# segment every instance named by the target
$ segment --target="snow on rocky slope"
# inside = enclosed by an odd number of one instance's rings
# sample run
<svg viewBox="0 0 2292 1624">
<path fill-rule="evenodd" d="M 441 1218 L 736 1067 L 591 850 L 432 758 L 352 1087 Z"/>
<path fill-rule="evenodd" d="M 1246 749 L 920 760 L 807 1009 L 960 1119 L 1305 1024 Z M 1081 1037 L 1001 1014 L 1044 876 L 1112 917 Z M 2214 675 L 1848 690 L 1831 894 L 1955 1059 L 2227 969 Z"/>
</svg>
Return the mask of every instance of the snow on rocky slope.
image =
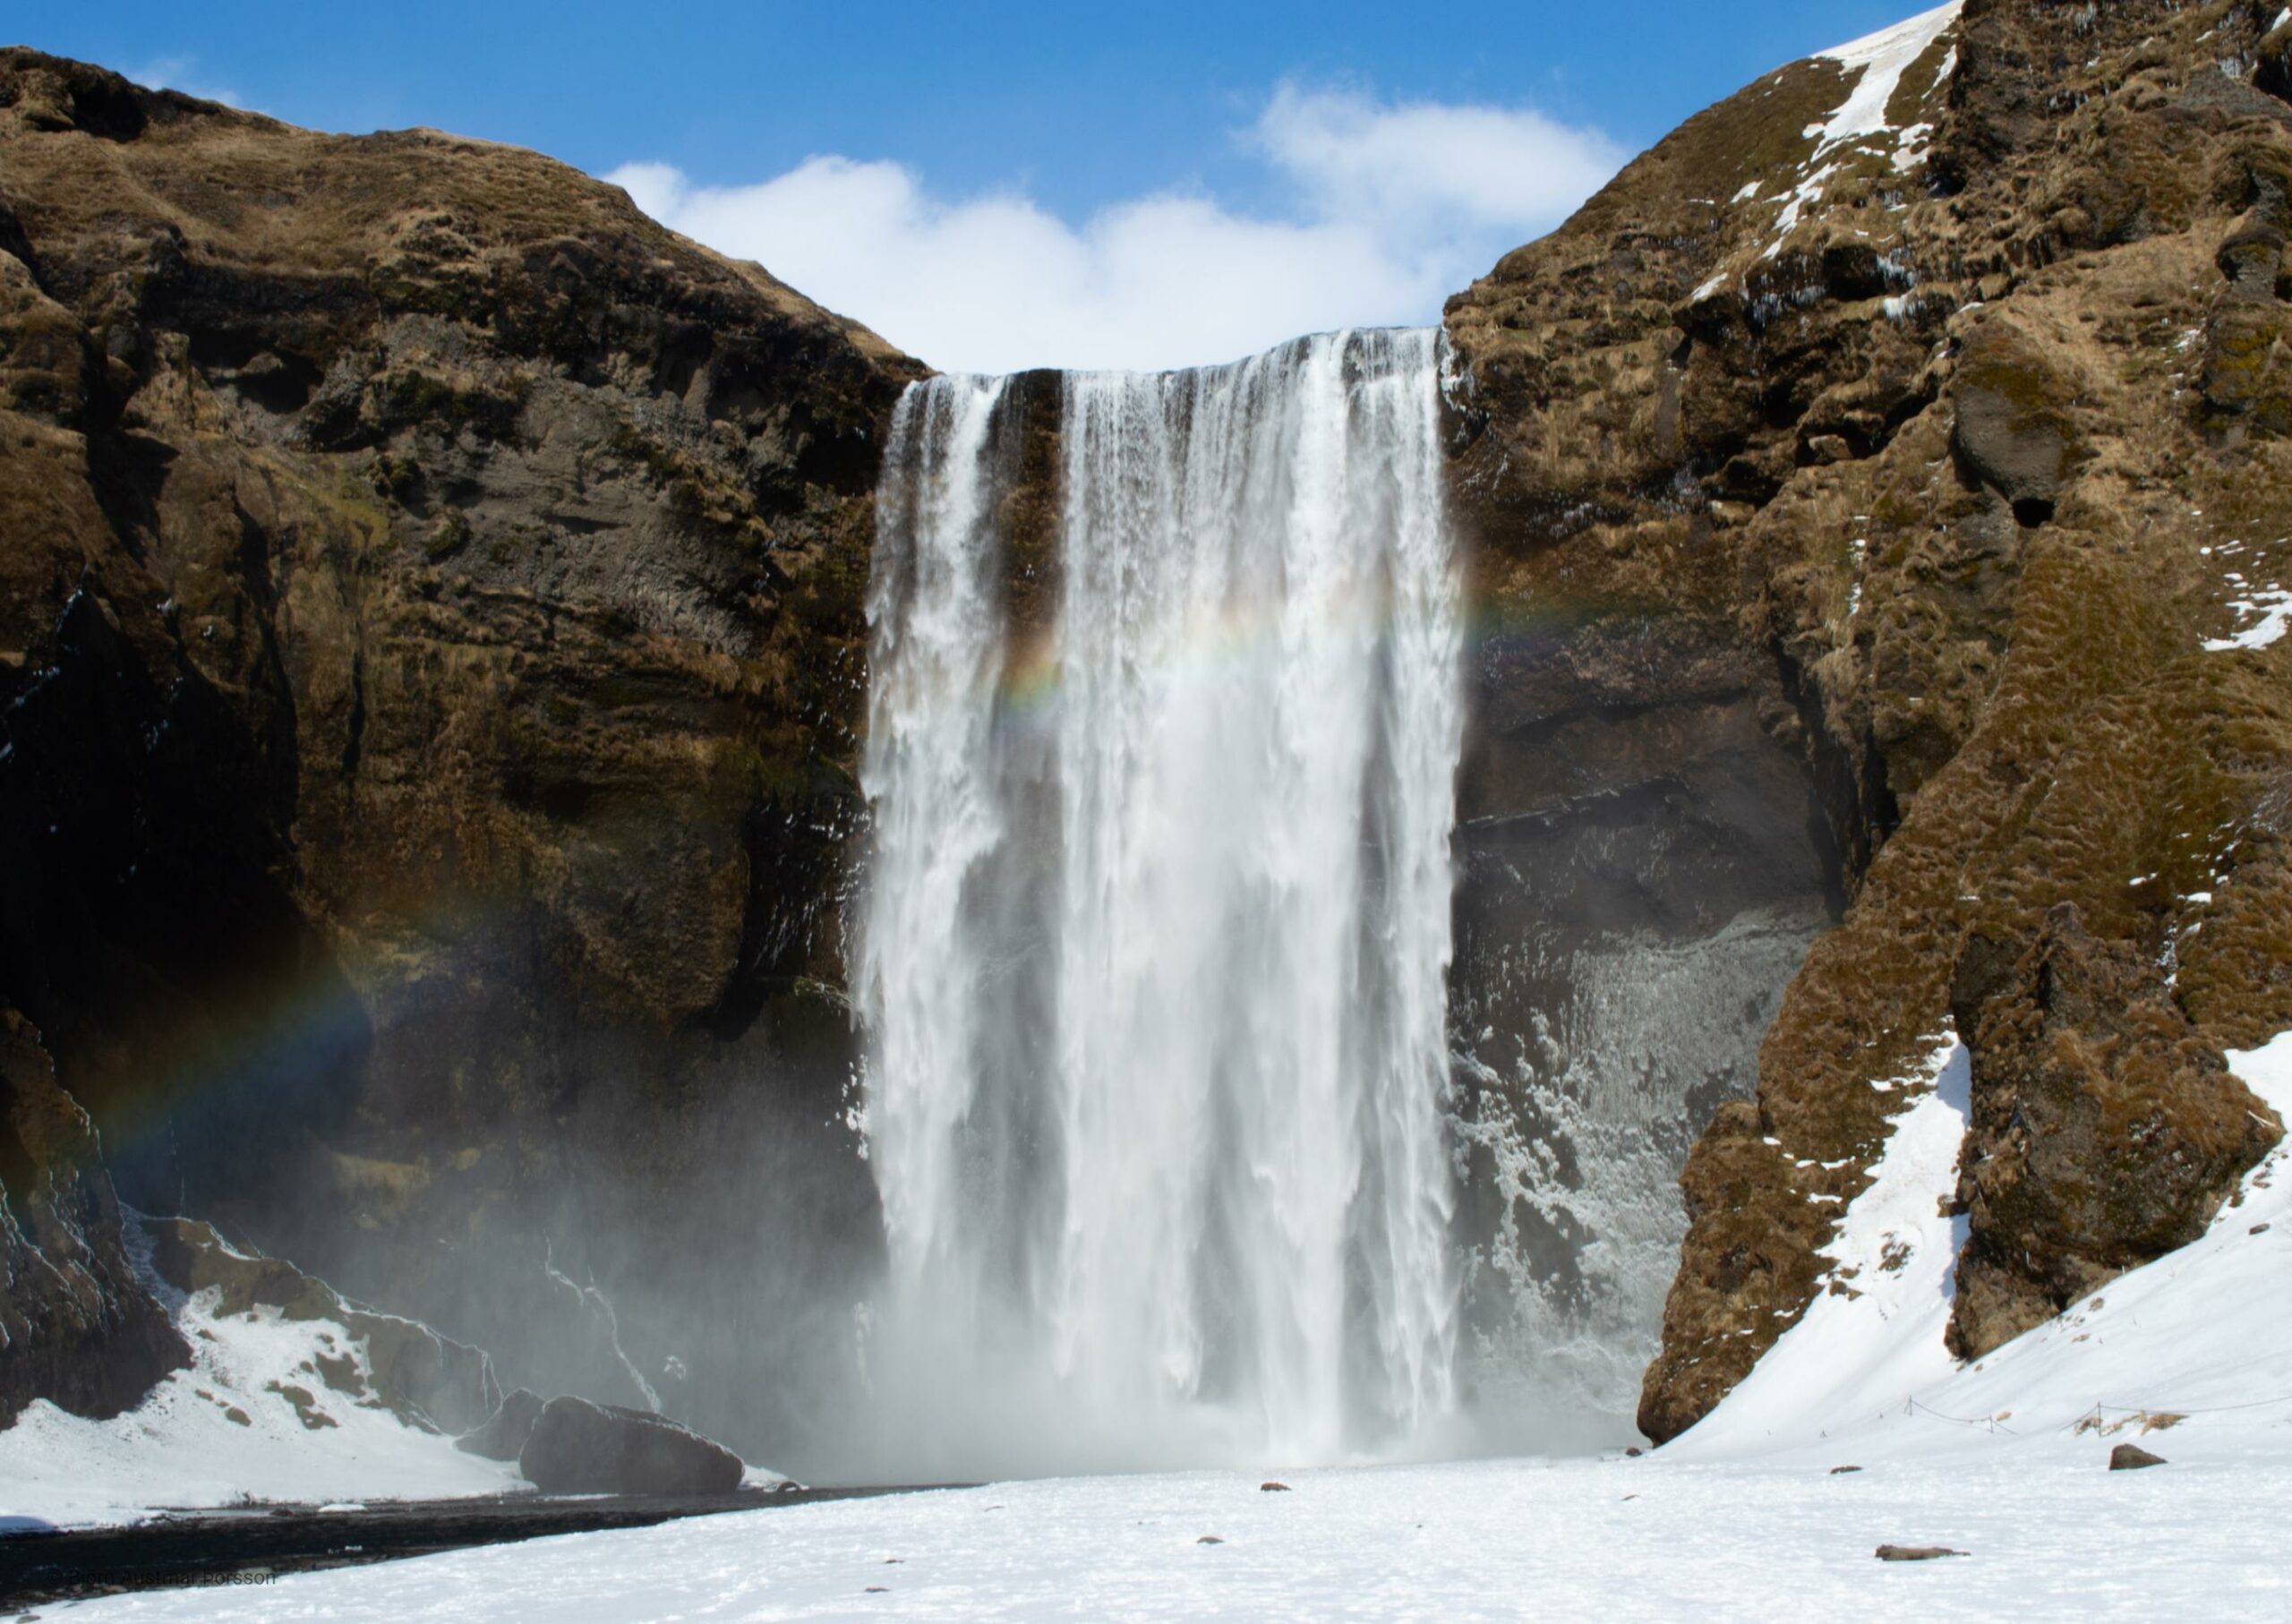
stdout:
<svg viewBox="0 0 2292 1624">
<path fill-rule="evenodd" d="M 224 1313 L 219 1286 L 186 1295 L 170 1289 L 149 1267 L 148 1243 L 141 1261 L 146 1286 L 171 1309 L 193 1356 L 190 1365 L 167 1376 L 139 1406 L 110 1420 L 90 1420 L 39 1400 L 0 1435 L 0 1522 L 68 1525 L 133 1521 L 164 1508 L 217 1507 L 251 1500 L 312 1502 L 389 1498 L 429 1499 L 487 1494 L 523 1485 L 513 1463 L 495 1463 L 456 1449 L 452 1437 L 419 1427 L 363 1389 L 361 1343 L 344 1324 L 325 1319 L 293 1319 L 271 1305 Z"/>
<path fill-rule="evenodd" d="M 1855 41 L 1819 53 L 1817 59 L 1834 62 L 1849 72 L 1860 70 L 1851 94 L 1822 128 L 1816 157 L 1818 160 L 1840 144 L 1860 138 L 1897 132 L 1888 118 L 1888 108 L 1905 73 L 1960 17 L 1963 0 L 1954 0 Z M 1937 84 L 1948 78 L 1948 65 L 1934 75 Z"/>
<path fill-rule="evenodd" d="M 2292 1443 L 2292 1141 L 2280 1145 L 2250 1173 L 2200 1240 L 2113 1281 L 2057 1318 L 1965 1366 L 1945 1349 L 1961 1220 L 1941 1214 L 1953 1191 L 1966 1111 L 1967 1054 L 1953 1038 L 1936 1052 L 1933 1085 L 1902 1114 L 1870 1186 L 1852 1203 L 1826 1254 L 1834 1261 L 1826 1291 L 1715 1412 L 1663 1451 L 1671 1459 L 1711 1460 L 1775 1454 L 1869 1461 L 2003 1446 L 2086 1457 L 2094 1440 L 2145 1437 L 2149 1448 L 2179 1459 L 2242 1453 L 2261 1438 L 2280 1454 Z M 2254 1050 L 2228 1053 L 2230 1069 L 2280 1115 L 2292 1115 L 2292 1031 Z"/>
</svg>

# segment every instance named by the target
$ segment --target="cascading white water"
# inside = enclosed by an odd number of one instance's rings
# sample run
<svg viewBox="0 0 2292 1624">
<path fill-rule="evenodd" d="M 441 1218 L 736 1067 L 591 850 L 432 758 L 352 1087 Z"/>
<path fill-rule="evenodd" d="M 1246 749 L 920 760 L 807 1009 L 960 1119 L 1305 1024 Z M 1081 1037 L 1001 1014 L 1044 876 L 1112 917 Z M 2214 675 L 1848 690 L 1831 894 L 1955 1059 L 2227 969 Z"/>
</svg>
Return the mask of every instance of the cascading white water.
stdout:
<svg viewBox="0 0 2292 1624">
<path fill-rule="evenodd" d="M 1165 374 L 1070 374 L 1061 381 L 1061 493 L 1047 646 L 1031 658 L 1010 607 L 1011 392 L 999 381 L 941 377 L 912 387 L 898 406 L 880 498 L 866 790 L 876 835 L 857 976 L 868 1037 L 867 1136 L 885 1216 L 891 1276 L 870 1336 L 871 1372 L 931 1417 L 942 1469 L 1135 1465 L 1188 1458 L 1322 1459 L 1404 1443 L 1450 1406 L 1455 1332 L 1450 1172 L 1441 1139 L 1453 788 L 1460 740 L 1459 584 L 1441 509 L 1435 331 L 1319 336 L 1228 367 Z"/>
</svg>

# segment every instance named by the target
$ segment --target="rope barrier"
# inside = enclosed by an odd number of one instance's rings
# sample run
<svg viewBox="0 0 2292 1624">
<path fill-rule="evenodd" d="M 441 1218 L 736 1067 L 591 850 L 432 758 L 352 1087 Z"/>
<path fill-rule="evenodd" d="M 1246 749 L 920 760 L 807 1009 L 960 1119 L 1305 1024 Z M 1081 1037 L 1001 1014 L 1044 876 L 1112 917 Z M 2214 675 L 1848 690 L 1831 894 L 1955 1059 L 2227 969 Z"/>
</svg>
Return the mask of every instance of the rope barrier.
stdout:
<svg viewBox="0 0 2292 1624">
<path fill-rule="evenodd" d="M 2004 1432 L 2010 1436 L 2020 1435 L 1995 1416 L 1970 1417 L 1953 1416 L 1934 1409 L 1912 1397 L 1905 1397 L 1904 1415 L 1921 1414 L 1954 1424 L 1983 1427 L 1993 1432 Z"/>
<path fill-rule="evenodd" d="M 2125 1406 L 2096 1402 L 2091 1411 L 2079 1417 L 2079 1423 L 2090 1418 L 2098 1420 L 2104 1411 L 2116 1411 L 2132 1415 L 2172 1415 L 2183 1416 L 2236 1412 L 2292 1403 L 2292 1394 L 2233 1405 L 2194 1407 L 2148 1406 Z"/>
</svg>

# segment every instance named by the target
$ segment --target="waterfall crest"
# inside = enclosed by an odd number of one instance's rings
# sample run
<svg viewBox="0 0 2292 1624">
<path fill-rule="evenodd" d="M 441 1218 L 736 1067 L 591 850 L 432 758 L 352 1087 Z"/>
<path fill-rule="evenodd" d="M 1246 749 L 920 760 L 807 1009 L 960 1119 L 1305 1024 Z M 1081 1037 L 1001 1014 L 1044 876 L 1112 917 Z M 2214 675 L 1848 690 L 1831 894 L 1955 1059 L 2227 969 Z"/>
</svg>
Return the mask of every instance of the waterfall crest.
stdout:
<svg viewBox="0 0 2292 1624">
<path fill-rule="evenodd" d="M 1321 335 L 1227 367 L 1159 374 L 1073 373 L 1060 380 L 1056 506 L 1018 500 L 1019 432 L 1005 382 L 945 376 L 912 386 L 897 408 L 879 499 L 865 789 L 875 828 L 855 981 L 868 1036 L 866 1133 L 886 1222 L 889 1275 L 868 1333 L 877 1391 L 931 1416 L 945 1469 L 1065 1469 L 1230 1458 L 1320 1461 L 1404 1446 L 1450 1408 L 1457 1291 L 1448 1247 L 1453 1179 L 1442 1139 L 1454 782 L 1461 737 L 1459 581 L 1441 504 L 1437 331 Z M 1056 532 L 1025 624 L 1010 583 L 1040 555 L 1022 533 L 1028 517 Z"/>
</svg>

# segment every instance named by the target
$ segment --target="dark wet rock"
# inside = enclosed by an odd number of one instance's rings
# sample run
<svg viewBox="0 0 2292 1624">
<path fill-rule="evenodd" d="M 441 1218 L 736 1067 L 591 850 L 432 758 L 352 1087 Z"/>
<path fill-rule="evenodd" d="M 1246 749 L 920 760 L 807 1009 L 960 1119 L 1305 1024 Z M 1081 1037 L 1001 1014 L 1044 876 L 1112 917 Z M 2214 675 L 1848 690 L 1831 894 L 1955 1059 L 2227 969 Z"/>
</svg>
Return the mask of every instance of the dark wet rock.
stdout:
<svg viewBox="0 0 2292 1624">
<path fill-rule="evenodd" d="M 1858 1465 L 1842 1465 L 1829 1469 L 1830 1474 L 1837 1475 L 1860 1473 L 1864 1469 Z"/>
<path fill-rule="evenodd" d="M 729 1493 L 740 1485 L 745 1468 L 738 1455 L 689 1430 L 655 1415 L 563 1396 L 542 1406 L 518 1457 L 520 1472 L 540 1490 L 552 1493 L 682 1494 Z"/>
<path fill-rule="evenodd" d="M 2025 523 L 2051 516 L 2055 500 L 2073 465 L 2077 434 L 2067 407 L 2074 389 L 2054 375 L 2037 346 L 2022 342 L 2008 321 L 1984 323 L 1961 358 L 1955 380 L 1951 446 L 1971 480 L 1997 491 Z"/>
<path fill-rule="evenodd" d="M 544 1403 L 534 1391 L 520 1388 L 508 1394 L 492 1417 L 482 1426 L 457 1439 L 457 1449 L 487 1458 L 502 1461 L 518 1460 Z"/>
<path fill-rule="evenodd" d="M 2277 27 L 2263 38 L 2256 52 L 2256 64 L 2253 82 L 2256 88 L 2284 101 L 2292 102 L 2292 21 L 2287 21 Z"/>
<path fill-rule="evenodd" d="M 1261 1484 L 1261 1491 L 1268 1492 L 1290 1492 L 1290 1485 L 1278 1481 L 1268 1481 Z"/>
<path fill-rule="evenodd" d="M 136 1404 L 161 1377 L 188 1362 L 189 1349 L 135 1275 L 127 1228 L 89 1116 L 56 1082 L 51 1060 L 37 1030 L 14 1010 L 0 1004 L 0 1429 L 11 1423 L 26 1405 L 43 1398 L 72 1412 L 102 1419 Z"/>
<path fill-rule="evenodd" d="M 1879 1560 L 1890 1562 L 1921 1561 L 1969 1555 L 1966 1551 L 1938 1546 L 1907 1546 L 1893 1544 L 1880 1544 L 1874 1552 Z"/>
<path fill-rule="evenodd" d="M 2135 1444 L 2125 1442 L 2117 1444 L 2112 1450 L 2108 1461 L 2108 1470 L 2115 1471 L 2144 1469 L 2167 1464 L 2164 1458 Z"/>
</svg>

